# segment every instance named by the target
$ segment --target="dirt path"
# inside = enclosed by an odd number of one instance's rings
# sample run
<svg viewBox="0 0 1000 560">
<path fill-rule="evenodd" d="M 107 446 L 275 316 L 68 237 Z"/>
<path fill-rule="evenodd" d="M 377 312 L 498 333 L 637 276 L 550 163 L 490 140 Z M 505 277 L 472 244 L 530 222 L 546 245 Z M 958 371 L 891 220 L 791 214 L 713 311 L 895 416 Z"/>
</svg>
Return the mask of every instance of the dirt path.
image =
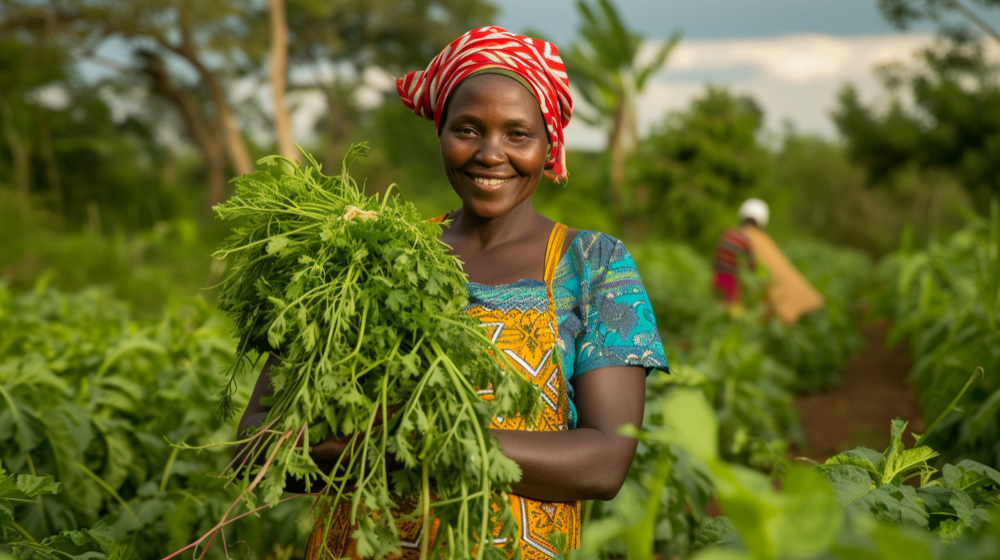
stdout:
<svg viewBox="0 0 1000 560">
<path fill-rule="evenodd" d="M 908 347 L 902 343 L 893 348 L 886 348 L 884 340 L 889 327 L 887 321 L 863 325 L 861 329 L 866 341 L 865 349 L 847 363 L 841 383 L 830 390 L 798 397 L 794 405 L 801 415 L 801 425 L 809 446 L 805 449 L 792 449 L 793 454 L 822 461 L 839 452 L 859 446 L 865 446 L 881 451 L 888 445 L 891 419 L 900 417 L 910 422 L 907 431 L 923 432 L 923 424 L 915 391 L 910 385 L 907 378 L 912 364 Z M 911 445 L 913 440 L 907 439 L 904 443 Z"/>
</svg>

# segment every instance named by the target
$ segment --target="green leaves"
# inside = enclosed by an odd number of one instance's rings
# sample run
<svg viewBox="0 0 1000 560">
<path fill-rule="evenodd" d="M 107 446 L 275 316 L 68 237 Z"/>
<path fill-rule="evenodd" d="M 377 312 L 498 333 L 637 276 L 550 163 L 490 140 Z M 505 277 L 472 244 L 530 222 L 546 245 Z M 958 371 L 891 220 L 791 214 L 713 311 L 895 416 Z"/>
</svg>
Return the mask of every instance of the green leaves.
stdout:
<svg viewBox="0 0 1000 560">
<path fill-rule="evenodd" d="M 1000 292 L 1000 206 L 993 204 L 990 219 L 977 219 L 959 232 L 920 251 L 905 249 L 884 259 L 880 272 L 894 287 L 879 304 L 894 320 L 893 340 L 907 339 L 915 360 L 911 381 L 917 391 L 924 418 L 931 422 L 927 436 L 920 438 L 949 460 L 971 459 L 987 464 L 996 464 L 1000 458 L 1000 431 L 996 420 L 1000 404 L 1000 326 L 997 304 Z"/>
<path fill-rule="evenodd" d="M 231 257 L 230 275 L 219 285 L 219 307 L 233 319 L 239 339 L 238 364 L 250 353 L 280 351 L 282 365 L 269 372 L 273 396 L 268 398 L 270 431 L 259 432 L 249 461 L 228 474 L 255 503 L 276 504 L 285 473 L 329 491 L 323 499 L 332 505 L 350 499 L 360 524 L 355 535 L 360 551 L 381 554 L 398 546 L 397 516 L 386 514 L 399 498 L 414 492 L 413 473 L 390 473 L 387 456 L 390 452 L 409 469 L 422 468 L 435 482 L 435 516 L 442 522 L 439 531 L 456 530 L 455 550 L 471 555 L 476 534 L 488 533 L 493 503 L 503 517 L 507 502 L 500 493 L 521 475 L 517 465 L 504 457 L 487 430 L 492 415 L 531 414 L 538 393 L 519 375 L 504 375 L 477 321 L 463 311 L 468 299 L 460 265 L 438 238 L 441 226 L 421 220 L 414 207 L 393 196 L 369 197 L 349 174 L 350 161 L 368 152 L 366 143 L 350 148 L 338 176 L 325 176 L 313 158 L 305 153 L 306 166 L 275 157 L 262 160 L 272 169 L 235 178 L 236 195 L 217 208 L 219 216 L 241 223 L 216 255 Z M 294 446 L 296 435 L 305 430 L 311 435 L 354 439 L 353 452 L 328 474 L 315 465 L 305 448 Z M 475 388 L 492 386 L 498 397 L 488 405 L 480 401 Z M 267 457 L 273 457 L 260 487 L 250 483 Z M 233 387 L 240 368 L 233 368 L 223 396 Z M 382 416 L 391 406 L 400 410 L 389 419 Z M 355 487 L 346 491 L 343 480 L 351 480 Z"/>
<path fill-rule="evenodd" d="M 200 301 L 176 302 L 154 319 L 136 319 L 121 302 L 100 289 L 68 294 L 41 287 L 30 292 L 9 294 L 0 286 L 0 459 L 12 475 L 13 493 L 0 497 L 0 516 L 12 517 L 24 532 L 0 520 L 0 542 L 29 543 L 34 549 L 16 548 L 15 557 L 37 553 L 37 558 L 126 558 L 131 545 L 135 558 L 161 558 L 197 537 L 207 519 L 223 513 L 234 498 L 216 477 L 232 459 L 231 449 L 218 447 L 196 453 L 175 451 L 167 440 L 198 446 L 232 439 L 236 425 L 220 423 L 213 415 L 214 391 L 222 379 L 218 373 L 236 352 L 229 325 Z M 295 514 L 287 509 L 244 518 L 232 526 L 228 535 L 260 550 L 268 549 L 279 530 L 279 518 Z M 242 408 L 248 395 L 248 380 L 241 380 L 233 405 Z M 281 537 L 294 542 L 294 532 Z"/>
<path fill-rule="evenodd" d="M 877 471 L 879 475 L 879 484 L 886 484 L 896 482 L 900 483 L 915 475 L 927 471 L 930 467 L 925 463 L 930 459 L 938 456 L 937 452 L 925 446 L 909 449 L 905 449 L 902 439 L 903 433 L 908 423 L 898 418 L 892 421 L 892 426 L 889 447 L 883 455 L 879 463 Z"/>
<path fill-rule="evenodd" d="M 906 450 L 902 440 L 907 422 L 897 419 L 892 422 L 890 446 L 881 454 L 867 448 L 859 448 L 836 455 L 817 468 L 834 487 L 840 505 L 853 515 L 871 516 L 885 522 L 929 529 L 946 541 L 955 539 L 966 532 L 982 526 L 988 518 L 986 506 L 999 506 L 1000 473 L 990 467 L 971 461 L 963 461 L 957 465 L 945 465 L 939 478 L 932 477 L 936 471 L 926 462 L 939 454 L 925 445 Z M 920 474 L 920 488 L 903 483 Z"/>
</svg>

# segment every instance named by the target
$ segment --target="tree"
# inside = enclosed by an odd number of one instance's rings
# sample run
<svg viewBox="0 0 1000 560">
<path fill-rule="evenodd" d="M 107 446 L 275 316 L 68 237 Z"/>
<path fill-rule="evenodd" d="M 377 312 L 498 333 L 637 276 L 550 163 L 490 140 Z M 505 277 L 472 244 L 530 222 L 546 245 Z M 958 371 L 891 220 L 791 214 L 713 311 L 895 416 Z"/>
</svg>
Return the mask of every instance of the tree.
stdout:
<svg viewBox="0 0 1000 560">
<path fill-rule="evenodd" d="M 205 168 L 206 197 L 209 207 L 226 198 L 226 177 L 251 171 L 254 163 L 244 134 L 252 126 L 273 132 L 281 153 L 294 153 L 284 91 L 319 88 L 327 97 L 330 161 L 340 158 L 338 144 L 351 133 L 360 114 L 351 102 L 362 72 L 378 66 L 396 74 L 425 65 L 443 46 L 471 27 L 487 24 L 495 8 L 481 0 L 268 0 L 72 0 L 0 0 L 0 30 L 28 34 L 76 54 L 74 60 L 95 61 L 115 70 L 114 82 L 143 85 L 137 95 L 153 94 L 137 116 L 153 128 L 177 130 L 199 155 Z M 253 89 L 270 83 L 275 109 L 273 117 L 257 108 Z M 326 72 L 332 68 L 339 74 L 336 84 L 301 79 L 311 68 Z M 108 60 L 104 46 L 111 44 L 126 55 Z M 342 73 L 354 73 L 355 79 L 339 79 Z M 270 45 L 258 38 L 271 32 Z M 234 92 L 251 90 L 240 99 Z M 159 105 L 169 108 L 167 115 L 157 109 Z M 0 126 L 4 121 L 0 105 Z"/>
<path fill-rule="evenodd" d="M 316 80 L 289 85 L 293 89 L 317 89 L 325 96 L 327 112 L 324 121 L 327 152 L 324 159 L 327 165 L 339 165 L 340 144 L 354 132 L 357 110 L 351 98 L 365 70 L 376 66 L 396 76 L 412 70 L 423 69 L 448 43 L 470 29 L 490 24 L 496 9 L 484 0 L 297 0 L 286 0 L 290 35 L 289 60 L 294 67 L 311 70 Z M 320 78 L 331 69 L 337 74 L 333 83 Z"/>
<path fill-rule="evenodd" d="M 579 30 L 582 41 L 573 44 L 563 57 L 572 85 L 579 90 L 590 111 L 579 109 L 576 116 L 589 124 L 607 129 L 607 146 L 611 160 L 609 195 L 612 214 L 617 223 L 622 223 L 624 216 L 623 200 L 626 180 L 628 152 L 634 147 L 637 139 L 635 103 L 651 75 L 662 68 L 679 40 L 679 33 L 674 32 L 647 63 L 641 65 L 637 56 L 645 38 L 628 29 L 609 0 L 598 0 L 597 10 L 581 0 L 576 4 L 583 20 Z"/>
<path fill-rule="evenodd" d="M 64 51 L 42 43 L 32 43 L 11 35 L 0 38 L 0 80 L 4 85 L 0 90 L 0 132 L 11 162 L 10 176 L 11 184 L 23 198 L 27 197 L 31 184 L 31 165 L 34 149 L 31 132 L 38 124 L 36 117 L 45 109 L 37 109 L 35 104 L 30 102 L 31 92 L 48 84 L 65 78 L 64 66 L 67 57 Z"/>
<path fill-rule="evenodd" d="M 878 0 L 879 7 L 886 18 L 900 29 L 905 29 L 913 22 L 921 20 L 929 20 L 941 24 L 944 28 L 945 32 L 954 36 L 966 37 L 970 35 L 969 30 L 944 21 L 944 16 L 951 12 L 958 13 L 980 32 L 985 34 L 1000 42 L 1000 32 L 981 17 L 962 0 Z M 1000 8 L 1000 0 L 971 0 L 976 4 L 986 8 Z"/>
<path fill-rule="evenodd" d="M 694 242 L 706 247 L 712 244 L 720 230 L 733 222 L 737 205 L 761 186 L 768 173 L 769 155 L 756 138 L 763 122 L 763 112 L 753 98 L 734 95 L 723 89 L 709 87 L 703 96 L 694 100 L 688 110 L 669 115 L 659 127 L 640 143 L 636 160 L 632 166 L 640 212 L 630 219 L 641 232 Z"/>
<path fill-rule="evenodd" d="M 900 66 L 886 68 L 883 72 L 884 83 L 892 95 L 888 106 L 882 109 L 864 104 L 851 86 L 845 87 L 839 98 L 839 105 L 833 116 L 852 158 L 867 169 L 873 183 L 885 183 L 900 171 L 912 166 L 922 170 L 953 173 L 976 202 L 981 203 L 1000 193 L 1000 67 L 986 59 L 982 44 L 945 42 L 921 52 L 921 63 L 912 67 Z M 913 102 L 902 103 L 900 91 L 904 91 Z"/>
<path fill-rule="evenodd" d="M 245 20 L 260 11 L 249 0 L 112 0 L 96 3 L 86 0 L 1 0 L 4 14 L 2 28 L 31 31 L 68 44 L 88 59 L 107 62 L 99 53 L 101 46 L 111 39 L 128 47 L 132 60 L 130 64 L 110 63 L 119 73 L 146 75 L 152 91 L 175 108 L 181 116 L 187 135 L 201 153 L 206 166 L 208 205 L 213 205 L 225 199 L 226 158 L 236 174 L 252 172 L 253 162 L 229 96 L 230 84 L 240 74 L 240 64 L 251 69 L 259 66 Z"/>
</svg>

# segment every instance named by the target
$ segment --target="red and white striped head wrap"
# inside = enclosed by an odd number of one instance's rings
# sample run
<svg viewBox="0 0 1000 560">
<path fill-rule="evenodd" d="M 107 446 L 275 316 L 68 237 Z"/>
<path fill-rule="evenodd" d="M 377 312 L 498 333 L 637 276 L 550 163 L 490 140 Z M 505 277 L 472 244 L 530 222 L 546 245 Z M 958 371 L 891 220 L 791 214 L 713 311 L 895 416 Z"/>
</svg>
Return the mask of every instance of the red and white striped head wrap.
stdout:
<svg viewBox="0 0 1000 560">
<path fill-rule="evenodd" d="M 550 147 L 545 174 L 557 183 L 566 179 L 568 175 L 565 163 L 564 130 L 573 112 L 566 69 L 556 47 L 551 43 L 511 33 L 500 27 L 490 26 L 469 31 L 455 40 L 433 59 L 425 70 L 412 72 L 396 80 L 397 90 L 404 103 L 418 115 L 435 122 L 436 129 L 440 131 L 440 120 L 447 98 L 462 80 L 477 72 L 485 70 L 500 70 L 512 72 L 523 78 L 539 104 L 546 126 Z"/>
</svg>

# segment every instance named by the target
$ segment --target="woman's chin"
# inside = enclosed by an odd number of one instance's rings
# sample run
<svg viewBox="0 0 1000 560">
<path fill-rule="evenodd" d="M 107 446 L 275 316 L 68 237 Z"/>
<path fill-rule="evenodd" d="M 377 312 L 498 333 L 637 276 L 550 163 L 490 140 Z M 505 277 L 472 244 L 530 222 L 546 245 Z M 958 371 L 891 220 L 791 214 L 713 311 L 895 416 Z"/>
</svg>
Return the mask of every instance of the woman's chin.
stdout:
<svg viewBox="0 0 1000 560">
<path fill-rule="evenodd" d="M 506 200 L 478 200 L 465 200 L 464 207 L 474 215 L 480 218 L 489 220 L 501 217 L 513 210 L 516 205 Z"/>
</svg>

